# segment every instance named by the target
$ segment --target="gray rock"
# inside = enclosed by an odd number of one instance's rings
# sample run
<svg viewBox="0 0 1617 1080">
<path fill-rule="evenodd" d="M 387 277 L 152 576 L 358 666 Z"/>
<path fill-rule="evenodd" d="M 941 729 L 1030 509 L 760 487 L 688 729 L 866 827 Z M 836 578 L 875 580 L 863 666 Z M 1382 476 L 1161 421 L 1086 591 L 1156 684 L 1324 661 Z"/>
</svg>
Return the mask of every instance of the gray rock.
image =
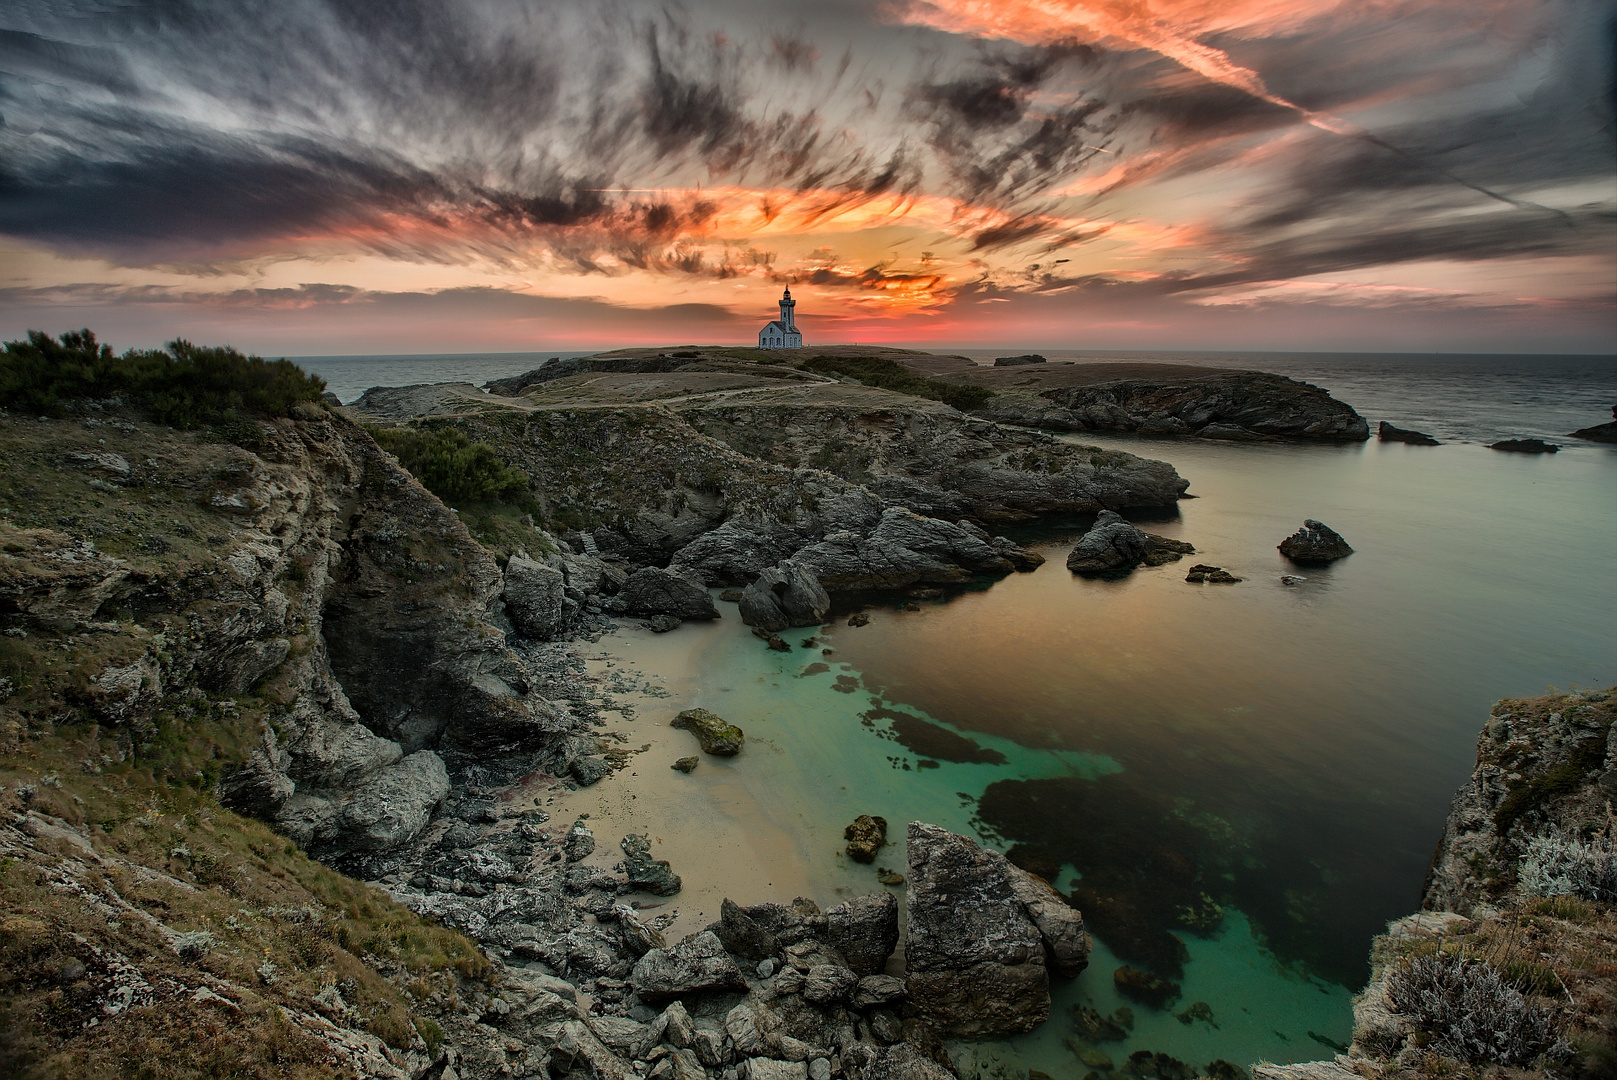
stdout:
<svg viewBox="0 0 1617 1080">
<path fill-rule="evenodd" d="M 579 818 L 574 822 L 562 844 L 562 851 L 567 862 L 572 863 L 580 861 L 592 854 L 596 846 L 592 831 L 584 823 L 584 818 Z"/>
<path fill-rule="evenodd" d="M 808 1062 L 808 1074 L 809 1080 L 831 1080 L 832 1074 L 831 1061 L 826 1057 L 817 1057 Z"/>
<path fill-rule="evenodd" d="M 1045 881 L 1007 861 L 1004 866 L 1011 888 L 1026 914 L 1036 927 L 1045 945 L 1047 965 L 1064 977 L 1075 977 L 1087 967 L 1091 946 L 1081 913 L 1067 902 Z"/>
<path fill-rule="evenodd" d="M 646 891 L 658 896 L 670 896 L 679 892 L 683 886 L 680 877 L 672 871 L 669 861 L 652 859 L 649 838 L 643 834 L 631 834 L 620 840 L 620 847 L 625 856 L 623 866 L 629 887 Z"/>
<path fill-rule="evenodd" d="M 815 626 L 822 621 L 830 605 L 830 599 L 813 572 L 807 567 L 793 560 L 785 560 L 777 566 L 765 569 L 743 593 L 739 606 L 740 615 L 746 624 L 773 633 L 792 627 Z"/>
<path fill-rule="evenodd" d="M 721 904 L 720 919 L 707 928 L 717 936 L 728 952 L 747 959 L 766 961 L 776 953 L 778 946 L 775 936 L 763 927 L 744 910 L 726 897 Z"/>
<path fill-rule="evenodd" d="M 636 957 L 641 957 L 653 949 L 665 949 L 667 945 L 664 935 L 659 931 L 643 923 L 635 910 L 627 905 L 617 905 L 612 908 L 612 912 L 616 919 L 625 947 Z"/>
<path fill-rule="evenodd" d="M 636 1057 L 636 1050 L 645 1042 L 650 1031 L 649 1026 L 625 1017 L 591 1015 L 585 1017 L 585 1022 L 598 1039 L 615 1053 L 627 1057 Z"/>
<path fill-rule="evenodd" d="M 549 640 L 561 632 L 564 626 L 564 574 L 559 570 L 537 562 L 520 552 L 510 556 L 504 572 L 503 596 L 507 614 L 523 636 L 541 640 Z"/>
<path fill-rule="evenodd" d="M 826 936 L 828 943 L 841 952 L 852 970 L 862 976 L 874 975 L 882 971 L 895 948 L 899 937 L 898 904 L 893 894 L 883 891 L 848 900 L 826 912 Z"/>
<path fill-rule="evenodd" d="M 938 827 L 916 822 L 908 830 L 907 983 L 910 999 L 943 1036 L 992 1038 L 1029 1031 L 1048 1018 L 1050 1003 L 1045 941 L 1018 892 L 1025 887 L 1003 856 Z M 1056 925 L 1065 934 L 1067 924 Z"/>
<path fill-rule="evenodd" d="M 1379 441 L 1401 442 L 1413 445 L 1432 446 L 1440 445 L 1440 442 L 1428 434 L 1410 429 L 1401 429 L 1385 421 L 1380 421 L 1378 428 L 1378 437 Z"/>
<path fill-rule="evenodd" d="M 1278 550 L 1291 561 L 1300 565 L 1325 564 L 1352 554 L 1353 550 L 1341 536 L 1321 522 L 1308 518 L 1299 530 L 1278 545 Z"/>
<path fill-rule="evenodd" d="M 626 614 L 643 616 L 670 615 L 685 619 L 698 620 L 719 618 L 719 613 L 704 583 L 685 573 L 653 567 L 642 567 L 630 575 L 617 596 Z"/>
<path fill-rule="evenodd" d="M 676 615 L 653 615 L 645 620 L 645 627 L 652 632 L 660 634 L 670 632 L 676 629 L 681 625 L 683 620 Z"/>
<path fill-rule="evenodd" d="M 690 1048 L 693 1044 L 696 1028 L 684 1005 L 677 1000 L 670 1003 L 664 1011 L 664 1035 L 668 1042 L 677 1048 Z"/>
<path fill-rule="evenodd" d="M 740 1080 L 809 1080 L 808 1065 L 801 1061 L 784 1061 L 760 1057 L 754 1057 L 741 1062 Z"/>
<path fill-rule="evenodd" d="M 858 982 L 858 976 L 849 968 L 833 964 L 821 964 L 811 967 L 807 972 L 802 993 L 806 1001 L 823 1006 L 847 1001 L 851 997 Z"/>
<path fill-rule="evenodd" d="M 747 985 L 741 972 L 715 935 L 708 931 L 703 931 L 665 949 L 651 949 L 635 964 L 629 980 L 643 1001 L 654 1002 L 667 1001 L 688 994 L 723 991 L 746 991 Z"/>
<path fill-rule="evenodd" d="M 910 1042 L 897 1041 L 877 1051 L 874 1058 L 865 1068 L 862 1080 L 953 1080 L 953 1074 L 937 1062 L 924 1054 Z"/>
<path fill-rule="evenodd" d="M 732 1008 L 726 1015 L 724 1021 L 725 1032 L 730 1039 L 736 1054 L 742 1057 L 758 1056 L 767 1052 L 767 1042 L 759 1028 L 757 1011 L 750 1005 L 743 1003 Z"/>
<path fill-rule="evenodd" d="M 758 962 L 756 969 L 757 974 L 760 979 L 768 979 L 775 973 L 775 962 L 773 958 L 766 957 Z"/>
<path fill-rule="evenodd" d="M 694 1032 L 692 1048 L 703 1065 L 711 1070 L 728 1065 L 733 1055 L 727 1049 L 724 1032 L 708 1028 L 699 1028 Z"/>
<path fill-rule="evenodd" d="M 575 759 L 569 769 L 570 775 L 582 786 L 591 786 L 611 772 L 611 767 L 602 756 L 587 756 Z"/>
<path fill-rule="evenodd" d="M 1103 509 L 1092 527 L 1088 530 L 1069 554 L 1067 561 L 1068 569 L 1077 573 L 1090 574 L 1130 569 L 1144 561 L 1149 547 L 1149 540 L 1146 534 L 1113 511 Z"/>
<path fill-rule="evenodd" d="M 855 1009 L 864 1010 L 886 1005 L 902 1000 L 906 993 L 904 980 L 883 974 L 865 976 L 860 979 L 851 1000 L 851 1004 Z"/>
<path fill-rule="evenodd" d="M 677 759 L 671 766 L 672 769 L 688 774 L 694 770 L 700 763 L 700 758 L 696 756 L 690 756 Z"/>
</svg>

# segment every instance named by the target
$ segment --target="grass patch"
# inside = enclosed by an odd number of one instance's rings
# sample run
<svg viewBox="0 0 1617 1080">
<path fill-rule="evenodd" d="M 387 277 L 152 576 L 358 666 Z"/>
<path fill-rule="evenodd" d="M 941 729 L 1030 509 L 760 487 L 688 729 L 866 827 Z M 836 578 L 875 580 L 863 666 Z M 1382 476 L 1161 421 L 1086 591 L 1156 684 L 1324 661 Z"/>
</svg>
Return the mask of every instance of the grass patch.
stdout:
<svg viewBox="0 0 1617 1080">
<path fill-rule="evenodd" d="M 300 403 L 315 403 L 325 389 L 325 382 L 286 360 L 270 360 L 243 354 L 230 347 L 200 347 L 178 338 L 161 350 L 129 350 L 118 356 L 87 329 L 53 338 L 39 331 L 29 331 L 25 340 L 12 340 L 0 347 L 0 405 L 40 415 L 60 415 L 70 400 L 123 398 L 144 409 L 158 422 L 185 429 L 217 424 L 244 436 L 250 432 L 230 427 L 251 416 L 288 417 Z"/>
<path fill-rule="evenodd" d="M 873 357 L 841 357 L 820 356 L 809 359 L 801 366 L 816 373 L 851 378 L 865 385 L 942 402 L 962 411 L 981 408 L 995 393 L 987 388 L 925 378 L 915 374 L 893 360 Z"/>
</svg>

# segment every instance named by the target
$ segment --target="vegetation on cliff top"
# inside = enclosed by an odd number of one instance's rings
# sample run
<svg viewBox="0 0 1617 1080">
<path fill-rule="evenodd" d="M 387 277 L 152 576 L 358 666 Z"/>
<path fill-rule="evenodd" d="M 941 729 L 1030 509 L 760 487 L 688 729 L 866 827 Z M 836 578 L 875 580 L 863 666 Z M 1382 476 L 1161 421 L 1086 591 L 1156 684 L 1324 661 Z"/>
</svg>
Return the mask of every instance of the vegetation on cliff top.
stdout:
<svg viewBox="0 0 1617 1080">
<path fill-rule="evenodd" d="M 139 406 L 159 422 L 183 429 L 230 423 L 246 416 L 279 417 L 290 415 L 298 404 L 318 401 L 326 383 L 289 362 L 245 355 L 230 347 L 201 347 L 179 338 L 160 350 L 129 350 L 117 356 L 87 328 L 55 338 L 38 331 L 29 331 L 26 340 L 12 340 L 0 347 L 0 406 L 43 415 L 59 415 L 70 400 L 123 398 Z"/>
<path fill-rule="evenodd" d="M 872 357 L 850 357 L 814 356 L 801 365 L 806 369 L 817 373 L 851 378 L 865 385 L 938 401 L 964 411 L 982 407 L 995 393 L 988 388 L 925 378 L 910 371 L 891 359 Z"/>
</svg>

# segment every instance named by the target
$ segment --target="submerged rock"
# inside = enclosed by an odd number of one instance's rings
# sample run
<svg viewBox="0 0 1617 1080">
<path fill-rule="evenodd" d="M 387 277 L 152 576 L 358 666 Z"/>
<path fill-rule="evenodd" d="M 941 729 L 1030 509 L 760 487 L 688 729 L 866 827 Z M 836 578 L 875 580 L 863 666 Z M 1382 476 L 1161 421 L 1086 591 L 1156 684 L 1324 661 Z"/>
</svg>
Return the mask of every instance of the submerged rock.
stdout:
<svg viewBox="0 0 1617 1080">
<path fill-rule="evenodd" d="M 830 598 L 813 572 L 803 565 L 787 559 L 777 566 L 763 570 L 742 595 L 739 606 L 741 617 L 746 624 L 774 634 L 791 627 L 816 626 L 822 621 L 830 605 Z"/>
<path fill-rule="evenodd" d="M 1489 444 L 1489 448 L 1501 451 L 1538 454 L 1545 453 L 1556 453 L 1559 449 L 1558 445 L 1547 443 L 1538 439 L 1510 439 Z"/>
<path fill-rule="evenodd" d="M 707 710 L 698 708 L 682 711 L 669 725 L 674 728 L 688 730 L 697 738 L 703 751 L 714 756 L 733 756 L 739 753 L 744 743 L 744 735 L 741 729 Z"/>
<path fill-rule="evenodd" d="M 1180 984 L 1141 969 L 1126 965 L 1116 968 L 1113 974 L 1113 983 L 1120 994 L 1158 1009 L 1164 1008 L 1179 996 L 1181 991 Z"/>
<path fill-rule="evenodd" d="M 872 863 L 879 849 L 886 844 L 887 821 L 882 817 L 862 814 L 857 817 L 853 823 L 846 827 L 843 838 L 848 841 L 846 848 L 848 856 L 858 862 Z"/>
<path fill-rule="evenodd" d="M 1380 421 L 1378 429 L 1378 437 L 1380 441 L 1399 442 L 1415 445 L 1431 446 L 1440 445 L 1439 441 L 1425 433 L 1413 430 L 1399 428 L 1385 421 Z"/>
<path fill-rule="evenodd" d="M 870 620 L 868 613 L 862 612 L 856 612 L 849 616 L 846 623 L 849 627 L 861 627 L 869 624 Z"/>
<path fill-rule="evenodd" d="M 1278 545 L 1278 550 L 1291 561 L 1298 564 L 1325 564 L 1352 554 L 1353 550 L 1343 538 L 1333 530 L 1317 520 L 1307 519 L 1299 530 Z"/>
<path fill-rule="evenodd" d="M 943 1036 L 991 1038 L 1029 1031 L 1048 1018 L 1050 1004 L 1047 953 L 1067 970 L 1078 970 L 1087 959 L 1089 940 L 1082 928 L 1082 916 L 1040 881 L 1009 863 L 1003 856 L 938 827 L 916 822 L 908 826 L 909 892 L 908 906 L 907 983 L 910 997 L 923 1016 Z"/>
</svg>

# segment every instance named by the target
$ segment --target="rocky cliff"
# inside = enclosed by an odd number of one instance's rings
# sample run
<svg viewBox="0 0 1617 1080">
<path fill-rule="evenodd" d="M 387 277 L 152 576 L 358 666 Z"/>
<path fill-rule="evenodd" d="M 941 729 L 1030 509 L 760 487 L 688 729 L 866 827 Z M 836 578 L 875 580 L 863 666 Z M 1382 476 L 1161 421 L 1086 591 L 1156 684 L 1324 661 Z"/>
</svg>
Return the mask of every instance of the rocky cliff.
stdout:
<svg viewBox="0 0 1617 1080">
<path fill-rule="evenodd" d="M 1254 1070 L 1259 1080 L 1346 1080 L 1353 1078 L 1484 1075 L 1610 1077 L 1617 1053 L 1617 817 L 1611 808 L 1617 792 L 1617 689 L 1501 701 L 1478 739 L 1478 762 L 1469 782 L 1457 793 L 1437 850 L 1420 913 L 1394 922 L 1372 947 L 1372 980 L 1355 1001 L 1355 1032 L 1351 1051 L 1333 1061 Z"/>
</svg>

